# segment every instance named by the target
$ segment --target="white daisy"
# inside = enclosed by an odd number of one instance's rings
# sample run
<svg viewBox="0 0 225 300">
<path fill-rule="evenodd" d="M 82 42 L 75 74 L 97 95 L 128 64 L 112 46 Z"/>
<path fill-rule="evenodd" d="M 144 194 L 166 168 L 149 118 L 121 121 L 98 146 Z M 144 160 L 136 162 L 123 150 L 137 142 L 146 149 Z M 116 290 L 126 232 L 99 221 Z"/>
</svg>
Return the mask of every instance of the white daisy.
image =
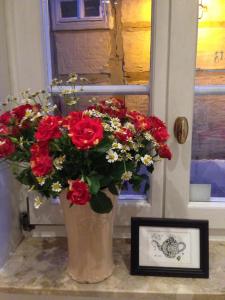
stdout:
<svg viewBox="0 0 225 300">
<path fill-rule="evenodd" d="M 27 109 L 25 112 L 25 115 L 23 119 L 25 120 L 33 116 L 33 111 L 31 109 Z"/>
<path fill-rule="evenodd" d="M 127 145 L 122 145 L 121 152 L 124 153 L 128 151 L 130 151 L 130 147 Z"/>
<path fill-rule="evenodd" d="M 122 175 L 121 178 L 122 180 L 127 181 L 131 179 L 133 174 L 131 174 L 133 173 L 129 171 L 125 171 Z"/>
<path fill-rule="evenodd" d="M 117 129 L 121 127 L 121 123 L 119 119 L 120 118 L 112 118 L 110 122 L 111 126 L 115 129 Z"/>
<path fill-rule="evenodd" d="M 47 177 L 36 177 L 37 180 L 40 186 L 43 186 L 45 184 L 46 178 Z"/>
<path fill-rule="evenodd" d="M 61 155 L 63 156 L 60 156 L 54 159 L 53 163 L 56 169 L 58 170 L 62 170 L 63 168 L 63 164 L 65 160 L 65 155 Z"/>
<path fill-rule="evenodd" d="M 106 158 L 109 163 L 112 163 L 118 160 L 118 154 L 114 151 L 110 149 L 107 153 Z"/>
<path fill-rule="evenodd" d="M 115 142 L 112 144 L 112 149 L 122 149 L 122 144 Z"/>
<path fill-rule="evenodd" d="M 43 205 L 44 202 L 42 198 L 39 197 L 41 196 L 37 196 L 36 198 L 35 196 L 34 203 L 34 207 L 35 209 L 39 209 L 41 205 Z"/>
<path fill-rule="evenodd" d="M 153 164 L 153 160 L 151 156 L 146 154 L 144 157 L 141 157 L 141 160 L 144 165 L 148 166 L 152 164 Z"/>
<path fill-rule="evenodd" d="M 104 130 L 110 132 L 114 131 L 114 129 L 107 123 L 102 123 L 103 125 Z"/>
<path fill-rule="evenodd" d="M 149 141 L 154 140 L 153 136 L 148 132 L 145 132 L 144 135 L 145 139 Z"/>
<path fill-rule="evenodd" d="M 58 181 L 54 183 L 51 185 L 51 187 L 53 192 L 61 192 L 62 188 L 62 186 Z"/>
<path fill-rule="evenodd" d="M 132 160 L 133 158 L 133 157 L 130 153 L 126 153 L 126 159 L 128 160 Z"/>
<path fill-rule="evenodd" d="M 133 132 L 135 132 L 135 128 L 133 124 L 129 122 L 126 122 L 124 125 L 124 127 L 132 131 Z"/>
</svg>

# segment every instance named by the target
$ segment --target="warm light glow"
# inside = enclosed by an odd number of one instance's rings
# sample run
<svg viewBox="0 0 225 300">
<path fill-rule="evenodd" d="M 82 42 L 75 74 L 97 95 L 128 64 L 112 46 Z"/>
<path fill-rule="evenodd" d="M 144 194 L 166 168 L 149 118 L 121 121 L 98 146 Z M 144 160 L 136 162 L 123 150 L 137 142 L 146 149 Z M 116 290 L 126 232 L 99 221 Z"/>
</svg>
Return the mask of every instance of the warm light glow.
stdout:
<svg viewBox="0 0 225 300">
<path fill-rule="evenodd" d="M 207 6 L 207 10 L 205 10 L 201 13 L 202 17 L 199 21 L 198 37 L 197 60 L 197 68 L 204 69 L 225 69 L 225 7 L 225 0 L 203 0 L 198 2 L 205 6 Z M 200 11 L 202 8 L 200 6 Z"/>
<path fill-rule="evenodd" d="M 147 1 L 142 4 L 142 5 L 139 13 L 141 14 L 144 21 L 149 22 L 150 22 L 151 18 L 151 1 Z"/>
</svg>

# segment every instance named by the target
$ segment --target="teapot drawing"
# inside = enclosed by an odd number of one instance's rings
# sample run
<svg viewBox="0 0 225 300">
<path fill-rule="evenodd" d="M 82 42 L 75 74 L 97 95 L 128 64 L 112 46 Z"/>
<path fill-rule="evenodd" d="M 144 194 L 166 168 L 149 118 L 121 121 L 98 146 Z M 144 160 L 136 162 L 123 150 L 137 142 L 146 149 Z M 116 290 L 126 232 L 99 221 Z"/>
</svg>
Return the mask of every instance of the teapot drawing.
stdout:
<svg viewBox="0 0 225 300">
<path fill-rule="evenodd" d="M 158 250 L 162 251 L 165 256 L 169 258 L 175 258 L 176 256 L 176 255 L 185 250 L 186 246 L 187 245 L 183 242 L 177 242 L 175 238 L 172 236 L 167 239 L 160 245 L 161 244 L 157 241 L 155 240 L 152 241 L 152 245 L 153 243 L 157 245 Z"/>
</svg>

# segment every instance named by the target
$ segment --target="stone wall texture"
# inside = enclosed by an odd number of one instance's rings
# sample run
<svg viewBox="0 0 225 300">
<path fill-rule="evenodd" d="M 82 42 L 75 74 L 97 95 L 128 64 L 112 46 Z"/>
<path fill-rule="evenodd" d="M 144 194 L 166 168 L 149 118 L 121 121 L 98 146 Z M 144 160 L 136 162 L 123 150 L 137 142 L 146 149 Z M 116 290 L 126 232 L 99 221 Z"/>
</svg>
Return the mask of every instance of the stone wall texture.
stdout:
<svg viewBox="0 0 225 300">
<path fill-rule="evenodd" d="M 91 84 L 144 84 L 148 83 L 149 77 L 150 60 L 151 4 L 151 0 L 124 0 L 115 5 L 112 0 L 108 11 L 113 21 L 108 29 L 53 31 L 52 35 L 53 55 L 54 66 L 53 67 L 55 77 L 64 77 L 70 73 L 75 72 L 88 78 Z M 132 109 L 140 110 L 144 112 L 148 112 L 149 100 L 147 96 L 126 96 L 125 99 L 128 106 Z"/>
</svg>

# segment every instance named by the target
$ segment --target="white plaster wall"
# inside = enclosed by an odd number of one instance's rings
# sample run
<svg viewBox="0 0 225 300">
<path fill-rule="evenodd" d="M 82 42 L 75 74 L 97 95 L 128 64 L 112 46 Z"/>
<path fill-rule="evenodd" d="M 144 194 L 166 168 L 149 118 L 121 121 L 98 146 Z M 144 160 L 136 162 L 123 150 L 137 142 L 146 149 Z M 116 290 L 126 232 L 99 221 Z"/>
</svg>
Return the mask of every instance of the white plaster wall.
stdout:
<svg viewBox="0 0 225 300">
<path fill-rule="evenodd" d="M 6 164 L 1 163 L 0 166 L 0 267 L 4 264 L 9 254 L 16 246 L 21 239 L 21 232 L 19 226 L 19 199 L 17 191 L 18 187 L 14 180 L 13 180 L 11 172 Z M 6 36 L 6 30 L 4 8 L 4 0 L 0 0 L 0 98 L 1 100 L 9 94 L 10 94 L 10 78 L 8 62 L 8 56 Z"/>
<path fill-rule="evenodd" d="M 9 71 L 8 60 L 7 54 L 6 37 L 5 33 L 6 25 L 5 27 L 4 8 L 4 0 L 0 0 L 0 99 L 1 99 L 8 95 L 10 91 Z"/>
</svg>

